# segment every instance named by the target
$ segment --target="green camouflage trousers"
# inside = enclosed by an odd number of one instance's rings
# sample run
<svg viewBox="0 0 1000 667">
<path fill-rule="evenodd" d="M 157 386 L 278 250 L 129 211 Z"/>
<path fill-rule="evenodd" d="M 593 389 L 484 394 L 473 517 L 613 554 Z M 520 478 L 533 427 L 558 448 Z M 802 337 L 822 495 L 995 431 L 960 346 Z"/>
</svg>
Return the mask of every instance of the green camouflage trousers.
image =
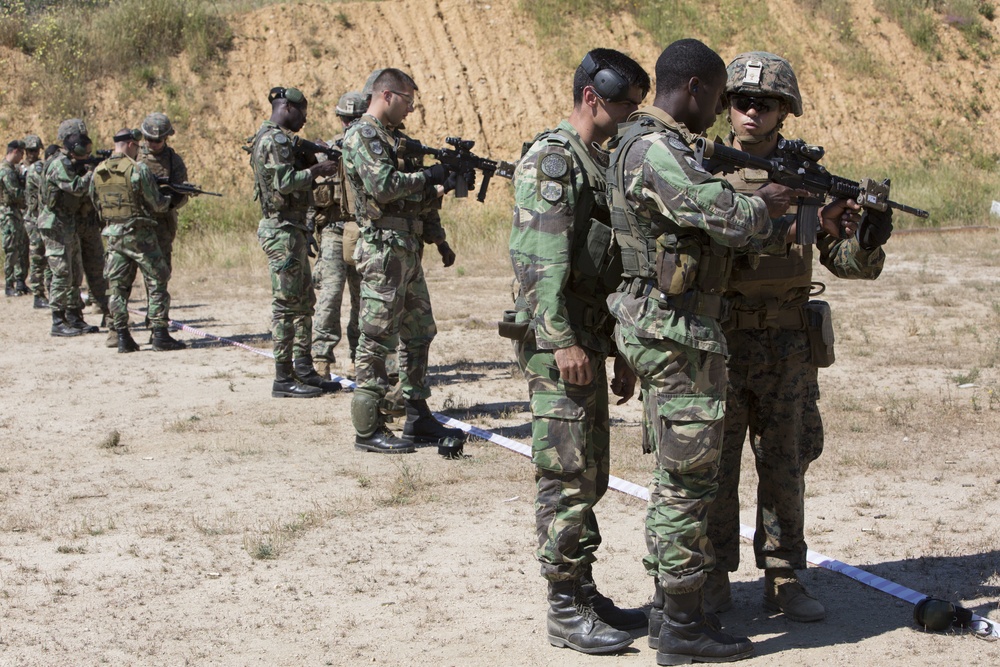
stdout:
<svg viewBox="0 0 1000 667">
<path fill-rule="evenodd" d="M 817 368 L 809 361 L 809 338 L 805 331 L 783 330 L 775 332 L 741 330 L 727 333 L 731 358 L 728 367 L 729 384 L 727 389 L 724 439 L 718 480 L 719 492 L 709 511 L 709 536 L 715 549 L 718 568 L 735 572 L 739 563 L 739 486 L 742 452 L 748 429 L 758 477 L 756 523 L 754 551 L 757 568 L 805 568 L 807 548 L 804 535 L 804 477 L 809 464 L 821 454 L 823 447 L 823 428 L 818 406 L 819 392 Z M 770 355 L 744 354 L 755 349 L 774 350 L 773 336 L 790 355 L 773 363 L 734 363 L 733 359 L 748 360 Z"/>
<path fill-rule="evenodd" d="M 386 367 L 386 357 L 398 344 L 398 362 L 400 389 L 404 399 L 427 399 L 431 394 L 426 381 L 429 347 L 437 331 L 421 263 L 423 241 L 408 232 L 377 231 L 369 228 L 363 231 L 358 250 L 358 270 L 361 277 L 360 338 L 356 353 L 357 384 L 384 397 L 389 389 Z"/>
<path fill-rule="evenodd" d="M 105 269 L 105 274 L 109 283 L 109 306 L 115 330 L 127 330 L 129 319 L 127 307 L 137 268 L 142 273 L 147 296 L 148 317 L 152 328 L 167 327 L 170 298 L 167 288 L 169 273 L 153 229 L 148 226 L 139 226 L 122 235 L 108 236 Z"/>
<path fill-rule="evenodd" d="M 171 210 L 164 214 L 155 214 L 151 217 L 157 222 L 154 228 L 158 244 L 164 257 L 167 267 L 172 276 L 172 247 L 177 234 L 178 224 L 178 212 L 175 210 Z"/>
<path fill-rule="evenodd" d="M 25 229 L 29 239 L 29 266 L 28 283 L 34 296 L 44 298 L 48 292 L 52 274 L 46 260 L 44 240 L 41 233 L 38 229 L 35 220 L 30 218 L 25 218 Z"/>
<path fill-rule="evenodd" d="M 268 259 L 272 290 L 272 333 L 275 362 L 283 363 L 311 356 L 312 318 L 315 300 L 305 232 L 297 227 L 287 226 L 279 228 L 260 228 L 257 233 L 260 244 Z"/>
<path fill-rule="evenodd" d="M 0 235 L 4 256 L 4 272 L 6 284 L 10 285 L 16 280 L 24 281 L 28 277 L 29 257 L 29 240 L 20 213 L 5 207 L 0 207 Z"/>
<path fill-rule="evenodd" d="M 726 382 L 725 358 L 722 354 L 701 351 L 668 339 L 639 338 L 632 329 L 618 324 L 615 334 L 619 351 L 636 374 L 641 383 L 646 427 L 645 439 L 652 448 L 656 461 L 646 519 L 646 540 L 649 553 L 643 560 L 648 573 L 657 576 L 666 593 L 680 594 L 696 590 L 703 586 L 706 574 L 715 565 L 714 553 L 707 535 L 707 512 L 717 492 L 716 479 L 721 446 Z"/>
<path fill-rule="evenodd" d="M 608 489 L 610 461 L 610 438 L 608 386 L 604 357 L 589 350 L 594 381 L 588 386 L 568 385 L 561 381 L 553 350 L 536 350 L 532 339 L 526 343 L 515 343 L 519 364 L 527 379 L 532 413 L 532 454 L 537 490 L 535 509 L 538 549 L 536 554 L 541 566 L 541 576 L 550 581 L 579 579 L 594 561 L 601 537 L 594 507 Z"/>
<path fill-rule="evenodd" d="M 76 228 L 80 244 L 80 257 L 83 275 L 86 279 L 91 300 L 98 300 L 106 298 L 108 291 L 108 282 L 104 275 L 105 257 L 105 250 L 101 233 L 101 227 L 95 216 L 88 216 L 87 219 L 77 224 Z"/>
<path fill-rule="evenodd" d="M 57 218 L 50 229 L 40 229 L 44 242 L 47 262 L 52 274 L 49 297 L 49 302 L 52 309 L 58 311 L 82 309 L 84 305 L 80 296 L 80 287 L 82 280 L 82 262 L 80 258 L 80 244 L 74 224 Z"/>
<path fill-rule="evenodd" d="M 314 286 L 317 292 L 317 298 L 312 349 L 313 357 L 331 362 L 335 360 L 334 349 L 342 338 L 341 307 L 346 283 L 350 300 L 350 315 L 347 332 L 351 361 L 355 359 L 357 345 L 360 337 L 359 320 L 361 279 L 356 267 L 347 264 L 343 258 L 343 229 L 331 222 L 319 233 L 319 256 L 316 260 L 314 274 Z"/>
</svg>

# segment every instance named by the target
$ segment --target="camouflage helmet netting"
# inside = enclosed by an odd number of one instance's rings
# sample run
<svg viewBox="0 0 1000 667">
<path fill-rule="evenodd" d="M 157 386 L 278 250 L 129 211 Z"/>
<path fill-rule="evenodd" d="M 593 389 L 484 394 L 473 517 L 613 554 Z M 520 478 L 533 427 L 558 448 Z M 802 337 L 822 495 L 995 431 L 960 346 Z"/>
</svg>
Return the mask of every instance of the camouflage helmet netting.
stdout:
<svg viewBox="0 0 1000 667">
<path fill-rule="evenodd" d="M 366 99 L 360 92 L 354 91 L 350 91 L 340 97 L 335 108 L 335 113 L 340 116 L 354 118 L 362 116 L 367 109 L 368 104 Z"/>
<path fill-rule="evenodd" d="M 727 80 L 726 91 L 729 95 L 735 93 L 749 95 L 777 97 L 788 103 L 794 116 L 801 116 L 803 112 L 800 94 L 795 74 L 790 64 L 786 59 L 768 52 L 755 51 L 741 54 L 727 66 Z M 761 62 L 760 79 L 757 83 L 747 76 L 747 64 Z"/>
<path fill-rule="evenodd" d="M 141 128 L 142 134 L 148 139 L 159 141 L 175 133 L 169 118 L 164 113 L 154 112 L 146 116 L 142 123 Z"/>
<path fill-rule="evenodd" d="M 57 133 L 57 140 L 61 145 L 70 134 L 77 134 L 86 135 L 88 131 L 85 123 L 82 119 L 74 118 L 62 121 L 59 126 Z"/>
</svg>

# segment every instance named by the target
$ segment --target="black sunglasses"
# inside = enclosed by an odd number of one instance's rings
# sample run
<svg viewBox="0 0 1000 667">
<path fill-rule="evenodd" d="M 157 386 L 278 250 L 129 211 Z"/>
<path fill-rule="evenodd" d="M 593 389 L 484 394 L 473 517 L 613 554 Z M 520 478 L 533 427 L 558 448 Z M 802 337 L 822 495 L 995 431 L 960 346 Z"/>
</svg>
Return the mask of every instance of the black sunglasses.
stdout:
<svg viewBox="0 0 1000 667">
<path fill-rule="evenodd" d="M 731 106 L 744 113 L 748 111 L 752 108 L 757 110 L 760 113 L 767 113 L 775 111 L 780 107 L 781 101 L 775 98 L 755 97 L 740 95 L 729 95 L 729 101 Z"/>
</svg>

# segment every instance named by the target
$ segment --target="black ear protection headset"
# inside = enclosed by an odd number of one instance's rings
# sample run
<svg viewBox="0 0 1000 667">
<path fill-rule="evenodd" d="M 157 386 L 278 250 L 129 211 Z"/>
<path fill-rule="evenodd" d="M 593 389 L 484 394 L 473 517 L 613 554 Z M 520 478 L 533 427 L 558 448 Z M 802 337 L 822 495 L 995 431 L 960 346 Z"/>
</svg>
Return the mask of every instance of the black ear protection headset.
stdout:
<svg viewBox="0 0 1000 667">
<path fill-rule="evenodd" d="M 611 67 L 602 67 L 588 52 L 582 61 L 581 66 L 587 75 L 593 82 L 593 88 L 602 99 L 613 102 L 626 101 L 630 85 L 621 74 Z"/>
<path fill-rule="evenodd" d="M 69 136 L 64 142 L 64 145 L 68 152 L 77 157 L 84 157 L 88 156 L 90 152 L 87 147 L 92 143 L 89 137 L 85 134 L 76 136 L 80 137 L 74 141 L 71 141 Z"/>
<path fill-rule="evenodd" d="M 304 94 L 296 88 L 274 87 L 269 91 L 268 100 L 273 103 L 275 99 L 286 99 L 290 104 L 297 105 L 301 105 L 305 100 Z"/>
</svg>

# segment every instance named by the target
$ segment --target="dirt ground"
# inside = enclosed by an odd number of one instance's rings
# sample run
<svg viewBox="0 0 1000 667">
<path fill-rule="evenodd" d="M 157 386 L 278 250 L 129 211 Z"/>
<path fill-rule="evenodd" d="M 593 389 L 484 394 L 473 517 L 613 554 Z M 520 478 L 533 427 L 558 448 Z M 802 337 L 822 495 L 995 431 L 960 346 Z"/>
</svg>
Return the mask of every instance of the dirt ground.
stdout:
<svg viewBox="0 0 1000 667">
<path fill-rule="evenodd" d="M 68 339 L 50 338 L 48 312 L 33 310 L 27 297 L 0 302 L 0 665 L 410 665 L 654 665 L 644 635 L 619 656 L 591 657 L 547 645 L 544 588 L 533 556 L 533 472 L 526 458 L 485 441 L 470 442 L 464 461 L 445 461 L 429 450 L 392 458 L 354 450 L 347 393 L 303 401 L 270 398 L 271 360 L 250 351 L 181 332 L 190 350 L 120 355 L 104 347 L 104 334 Z M 891 260 L 875 284 L 828 280 L 838 331 L 837 365 L 821 373 L 827 451 L 809 472 L 807 535 L 811 548 L 917 590 L 961 602 L 980 614 L 1000 621 L 1000 474 L 998 370 L 1000 355 L 999 234 L 991 232 L 898 236 L 889 241 Z M 727 628 L 754 638 L 757 657 L 745 664 L 801 665 L 934 664 L 994 665 L 1000 663 L 1000 646 L 975 637 L 924 634 L 911 623 L 912 606 L 827 570 L 810 568 L 803 577 L 829 608 L 827 621 L 804 626 L 762 612 L 762 580 L 747 544 L 734 584 L 735 608 L 721 617 Z M 433 409 L 523 442 L 529 435 L 526 388 L 493 324 L 509 299 L 509 279 L 501 248 L 488 257 L 462 257 L 455 268 L 427 267 L 440 332 L 432 347 Z M 207 272 L 180 264 L 172 286 L 174 319 L 262 350 L 268 349 L 269 296 L 263 262 L 257 268 Z M 646 604 L 653 588 L 642 570 L 644 503 L 611 491 L 598 508 L 605 540 L 594 572 L 603 590 L 624 605 Z M 639 403 L 614 408 L 613 475 L 645 486 L 653 464 L 639 450 Z M 742 522 L 753 524 L 753 474 L 745 473 Z"/>
</svg>

